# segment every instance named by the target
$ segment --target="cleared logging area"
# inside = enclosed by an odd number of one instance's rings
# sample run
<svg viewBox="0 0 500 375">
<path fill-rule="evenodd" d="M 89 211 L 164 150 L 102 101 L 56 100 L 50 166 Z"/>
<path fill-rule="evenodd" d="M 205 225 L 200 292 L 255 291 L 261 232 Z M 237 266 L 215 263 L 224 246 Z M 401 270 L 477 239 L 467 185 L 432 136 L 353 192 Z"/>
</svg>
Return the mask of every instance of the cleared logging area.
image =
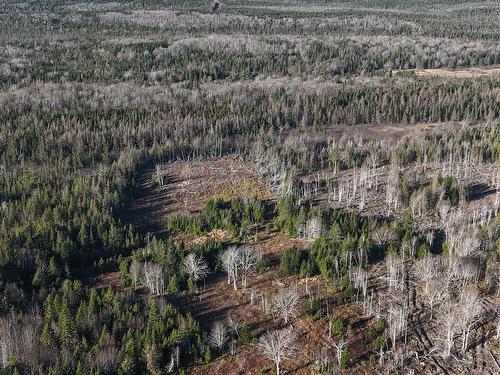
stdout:
<svg viewBox="0 0 500 375">
<path fill-rule="evenodd" d="M 405 74 L 408 72 L 414 73 L 416 76 L 423 77 L 434 77 L 457 78 L 469 78 L 487 76 L 493 75 L 500 74 L 500 68 L 492 67 L 485 68 L 473 67 L 474 68 L 460 69 L 447 69 L 443 68 L 437 69 L 421 69 L 399 70 L 393 70 L 392 73 L 396 75 L 401 74 Z"/>
<path fill-rule="evenodd" d="M 244 161 L 237 159 L 225 158 L 214 160 L 199 160 L 179 161 L 163 164 L 157 164 L 155 168 L 146 169 L 140 176 L 138 182 L 139 186 L 137 196 L 125 208 L 123 212 L 124 220 L 142 232 L 160 235 L 165 234 L 165 221 L 167 217 L 175 215 L 190 215 L 199 213 L 208 199 L 218 197 L 228 200 L 237 197 L 256 198 L 269 201 L 273 196 L 256 171 L 254 163 Z"/>
</svg>

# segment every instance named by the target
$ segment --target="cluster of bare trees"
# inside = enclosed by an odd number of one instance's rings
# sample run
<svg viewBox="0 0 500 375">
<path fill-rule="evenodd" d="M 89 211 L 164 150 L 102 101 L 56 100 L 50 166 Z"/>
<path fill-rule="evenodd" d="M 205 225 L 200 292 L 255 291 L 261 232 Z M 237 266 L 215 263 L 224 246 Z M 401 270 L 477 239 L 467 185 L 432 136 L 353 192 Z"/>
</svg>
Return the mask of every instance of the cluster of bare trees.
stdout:
<svg viewBox="0 0 500 375">
<path fill-rule="evenodd" d="M 141 287 L 145 287 L 153 294 L 165 294 L 167 282 L 169 275 L 165 267 L 152 261 L 141 261 L 135 260 L 130 264 L 129 273 L 133 288 Z M 184 259 L 184 267 L 187 274 L 195 283 L 206 278 L 210 272 L 207 262 L 203 258 L 203 256 L 193 253 L 188 253 Z"/>
<path fill-rule="evenodd" d="M 496 315 L 485 301 L 488 297 L 483 297 L 478 289 L 477 284 L 483 275 L 484 262 L 473 230 L 468 233 L 471 238 L 467 240 L 463 238 L 459 241 L 453 239 L 453 235 L 449 233 L 450 248 L 448 256 L 436 256 L 428 255 L 414 263 L 412 272 L 415 277 L 418 294 L 422 297 L 422 301 L 429 309 L 431 322 L 436 309 L 437 326 L 436 340 L 443 355 L 449 357 L 456 350 L 464 354 L 469 350 L 471 334 L 482 324 L 493 319 Z M 458 338 L 462 338 L 460 348 L 455 348 Z"/>
<path fill-rule="evenodd" d="M 241 281 L 241 286 L 246 289 L 248 282 L 248 277 L 254 273 L 258 264 L 262 260 L 262 255 L 256 250 L 247 246 L 235 247 L 237 246 L 231 246 L 224 251 L 219 257 L 223 268 L 227 275 L 227 280 L 228 284 L 233 283 L 234 290 L 237 290 L 237 283 L 238 277 Z"/>
<path fill-rule="evenodd" d="M 224 322 L 220 321 L 214 324 L 211 329 L 208 336 L 208 341 L 211 346 L 218 349 L 221 352 L 224 347 L 228 338 L 228 327 Z"/>
<path fill-rule="evenodd" d="M 403 336 L 405 345 L 408 329 L 408 319 L 410 312 L 410 303 L 408 293 L 408 286 L 407 279 L 408 273 L 407 268 L 402 258 L 395 254 L 389 254 L 386 258 L 386 279 L 387 290 L 377 297 L 379 298 L 378 314 L 384 317 L 387 323 L 387 333 L 390 340 L 392 351 L 395 351 L 399 340 Z"/>
<path fill-rule="evenodd" d="M 398 241 L 398 234 L 394 229 L 387 226 L 381 226 L 375 230 L 372 234 L 372 240 L 375 245 L 382 247 L 387 247 L 391 245 L 396 245 Z"/>
<path fill-rule="evenodd" d="M 396 357 L 412 355 L 405 352 L 410 329 L 420 329 L 431 330 L 429 336 L 433 338 L 433 346 L 422 358 L 438 353 L 447 358 L 457 353 L 466 354 L 470 348 L 471 336 L 478 337 L 477 328 L 487 322 L 496 319 L 497 313 L 491 309 L 477 288 L 477 284 L 483 272 L 484 264 L 477 250 L 465 256 L 451 254 L 439 256 L 428 254 L 414 262 L 405 261 L 403 250 L 400 255 L 390 254 L 386 256 L 386 276 L 384 277 L 386 288 L 377 290 L 379 305 L 375 313 L 384 317 L 387 324 L 387 335 L 390 340 L 391 353 L 398 353 Z M 372 314 L 370 295 L 367 291 L 368 287 L 368 276 L 365 270 L 359 266 L 349 272 L 351 281 L 362 296 L 364 305 L 370 305 L 368 314 Z M 381 228 L 373 239 L 375 243 L 385 244 L 391 241 L 390 230 Z M 409 327 L 410 318 L 415 314 L 422 314 L 422 308 L 426 309 L 425 319 L 415 327 Z M 500 331 L 498 320 L 495 324 L 497 336 Z M 464 245 L 476 243 L 468 241 Z M 386 356 L 381 353 L 381 359 Z"/>
<path fill-rule="evenodd" d="M 496 216 L 497 212 L 494 207 L 482 206 L 469 211 L 464 208 L 460 208 L 456 210 L 443 212 L 441 214 L 442 226 L 446 235 L 446 240 L 450 255 L 454 255 L 462 257 L 472 256 L 476 256 L 480 255 L 481 250 L 481 244 L 478 238 L 478 227 L 488 228 L 489 225 Z M 491 241 L 496 233 L 489 231 L 487 233 L 486 243 Z"/>
<path fill-rule="evenodd" d="M 444 356 L 450 356 L 458 336 L 462 336 L 462 344 L 460 350 L 464 353 L 468 350 L 471 331 L 486 315 L 482 305 L 482 298 L 476 286 L 483 265 L 472 259 L 451 257 L 447 258 L 434 257 L 429 255 L 415 263 L 413 274 L 418 282 L 418 290 L 422 296 L 422 301 L 429 309 L 431 321 L 433 316 L 433 312 L 437 309 L 437 320 L 441 328 L 437 333 L 437 340 Z"/>
<path fill-rule="evenodd" d="M 132 277 L 134 281 L 138 280 L 142 280 L 142 285 L 146 286 L 152 294 L 157 294 L 161 295 L 165 293 L 165 284 L 166 274 L 164 269 L 161 265 L 151 262 L 145 262 L 141 264 L 140 263 L 134 264 L 135 265 L 131 269 L 134 273 Z"/>
<path fill-rule="evenodd" d="M 253 150 L 253 156 L 257 163 L 257 171 L 267 182 L 271 190 L 278 196 L 284 196 L 288 195 L 292 192 L 293 180 L 290 176 L 291 174 L 284 161 L 274 155 L 272 148 L 266 148 L 262 142 L 257 142 Z"/>
<path fill-rule="evenodd" d="M 7 315 L 0 318 L 0 365 L 2 369 L 9 365 L 9 360 L 13 358 L 25 358 L 29 363 L 33 364 L 37 363 L 39 351 L 39 340 L 42 329 L 43 318 L 38 312 L 34 311 L 24 317 L 26 318 L 21 322 L 13 315 Z"/>
<path fill-rule="evenodd" d="M 323 224 L 320 216 L 314 216 L 306 221 L 306 222 L 302 224 L 298 231 L 299 236 L 305 239 L 310 240 L 315 240 L 319 238 L 323 232 Z"/>
<path fill-rule="evenodd" d="M 100 347 L 95 354 L 92 359 L 93 363 L 100 372 L 105 373 L 112 373 L 116 371 L 116 367 L 118 366 L 120 357 L 120 352 L 116 345 L 114 340 L 110 335 L 104 341 L 100 343 Z"/>
<path fill-rule="evenodd" d="M 441 346 L 443 355 L 448 358 L 451 355 L 458 337 L 463 338 L 460 349 L 463 354 L 469 349 L 469 341 L 471 330 L 479 324 L 483 318 L 483 310 L 479 294 L 475 287 L 469 287 L 461 292 L 459 299 L 455 302 L 448 296 L 444 301 L 439 309 L 438 322 L 441 328 L 437 338 Z"/>
<path fill-rule="evenodd" d="M 374 289 L 370 294 L 369 273 L 358 259 L 363 257 L 352 253 L 347 260 L 350 280 L 358 291 L 357 300 L 362 299 L 365 314 L 371 315 L 375 312 L 385 318 L 391 349 L 401 365 L 404 361 L 406 342 L 411 330 L 415 329 L 410 318 L 415 314 L 420 314 L 426 330 L 430 330 L 434 346 L 421 359 L 437 353 L 447 357 L 459 352 L 464 356 L 470 349 L 472 337 L 478 335 L 477 327 L 491 319 L 492 313 L 485 310 L 484 300 L 476 285 L 484 275 L 485 263 L 485 248 L 493 249 L 494 238 L 498 238 L 490 225 L 498 212 L 499 189 L 498 172 L 494 167 L 490 167 L 478 147 L 461 144 L 461 137 L 447 134 L 445 143 L 431 137 L 432 142 L 407 139 L 394 149 L 383 152 L 374 152 L 373 157 L 363 163 L 361 169 L 346 173 L 339 171 L 340 162 L 338 158 L 333 161 L 333 176 L 318 172 L 314 180 L 302 181 L 296 186 L 287 186 L 286 191 L 297 193 L 302 197 L 312 197 L 322 189 L 320 185 L 326 183 L 329 203 L 337 201 L 351 206 L 354 201 L 363 209 L 366 197 L 363 193 L 385 185 L 385 202 L 386 212 L 398 216 L 404 206 L 402 197 L 409 203 L 414 218 L 427 221 L 422 230 L 399 243 L 397 231 L 387 226 L 379 228 L 372 235 L 372 242 L 382 248 L 400 245 L 400 255 L 390 254 L 386 260 L 386 290 L 377 290 L 379 308 L 373 309 Z M 478 177 L 496 190 L 494 205 L 488 207 L 484 206 L 471 210 L 466 203 L 468 185 Z M 423 237 L 429 248 L 433 248 L 436 238 L 436 229 L 443 229 L 447 251 L 445 256 L 435 256 L 428 254 L 413 263 L 405 258 L 408 253 L 411 259 L 421 255 L 418 247 Z M 439 173 L 454 179 L 458 185 L 460 199 L 458 205 L 446 200 L 443 185 L 437 183 Z M 292 176 L 295 166 L 286 167 L 287 161 L 274 158 L 275 177 L 287 176 L 288 181 L 297 182 Z M 488 264 L 489 283 L 497 288 L 500 283 L 500 277 L 495 277 L 499 269 Z M 307 222 L 299 231 L 304 238 L 314 238 L 315 230 L 308 230 Z M 418 156 L 413 160 L 411 154 L 403 153 L 410 143 Z M 390 166 L 378 166 L 378 159 L 390 161 Z M 500 323 L 495 323 L 496 335 L 500 336 Z M 462 129 L 458 134 L 465 134 L 470 130 Z M 493 175 L 491 182 L 484 179 L 489 175 Z M 407 168 L 408 160 L 416 165 Z M 478 129 L 479 134 L 484 134 L 486 130 Z M 357 267 L 351 268 L 351 259 Z M 380 178 L 380 172 L 385 175 L 385 179 Z"/>
<path fill-rule="evenodd" d="M 491 146 L 498 135 L 498 127 L 462 125 L 456 124 L 452 129 L 447 127 L 426 133 L 426 137 L 420 137 L 418 132 L 404 136 L 398 141 L 378 140 L 376 135 L 364 138 L 360 135 L 343 136 L 338 139 L 317 140 L 300 134 L 287 135 L 284 139 L 284 146 L 279 141 L 270 146 L 259 142 L 255 156 L 262 174 L 278 188 L 280 195 L 292 194 L 300 199 L 325 198 L 330 206 L 345 208 L 355 208 L 366 212 L 401 217 L 404 209 L 409 205 L 414 219 L 425 228 L 444 226 L 450 212 L 460 211 L 466 206 L 471 193 L 480 185 L 487 195 L 494 195 L 494 204 L 484 209 L 489 214 L 480 220 L 489 221 L 498 211 L 500 196 L 500 171 L 494 163 L 495 157 L 486 155 L 482 150 Z M 454 180 L 454 187 L 458 192 L 458 201 L 450 202 L 450 197 L 440 181 L 441 176 Z M 308 232 L 305 223 L 300 229 L 301 234 Z"/>
<path fill-rule="evenodd" d="M 399 193 L 401 178 L 401 176 L 398 165 L 392 164 L 390 169 L 387 175 L 386 192 L 386 198 L 387 208 L 389 215 L 393 210 L 397 211 L 401 203 L 399 200 Z"/>
<path fill-rule="evenodd" d="M 166 287 L 168 276 L 167 270 L 160 264 L 150 261 L 143 262 L 135 260 L 130 264 L 129 273 L 132 284 L 134 288 L 141 287 L 145 287 L 153 294 L 163 295 L 166 291 Z M 200 280 L 204 280 L 210 271 L 208 265 L 201 255 L 190 253 L 185 256 L 183 263 L 187 274 L 196 284 Z"/>
</svg>

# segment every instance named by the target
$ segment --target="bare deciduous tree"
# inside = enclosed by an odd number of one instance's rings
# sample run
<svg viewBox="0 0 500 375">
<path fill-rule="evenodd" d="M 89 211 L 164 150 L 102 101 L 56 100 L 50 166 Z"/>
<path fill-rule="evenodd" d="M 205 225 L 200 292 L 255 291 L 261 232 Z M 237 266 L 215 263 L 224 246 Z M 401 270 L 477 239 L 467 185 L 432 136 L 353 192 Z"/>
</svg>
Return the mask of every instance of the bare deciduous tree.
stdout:
<svg viewBox="0 0 500 375">
<path fill-rule="evenodd" d="M 463 290 L 467 285 L 472 284 L 478 282 L 482 272 L 482 262 L 477 258 L 463 257 L 458 259 L 456 278 L 456 285 L 459 292 Z"/>
<path fill-rule="evenodd" d="M 321 236 L 323 229 L 321 218 L 317 216 L 315 216 L 306 221 L 305 223 L 299 230 L 301 237 L 302 237 L 308 240 L 315 240 Z"/>
<path fill-rule="evenodd" d="M 335 348 L 335 352 L 338 366 L 340 367 L 342 363 L 342 356 L 344 352 L 344 350 L 347 345 L 347 341 L 344 340 L 344 337 L 337 342 L 333 344 L 334 348 Z"/>
<path fill-rule="evenodd" d="M 0 369 L 8 366 L 10 358 L 26 358 L 28 362 L 35 365 L 38 355 L 39 336 L 41 332 L 42 318 L 38 311 L 32 311 L 27 315 L 25 315 L 23 321 L 18 321 L 15 315 L 8 315 L 0 318 Z"/>
<path fill-rule="evenodd" d="M 401 175 L 400 169 L 396 164 L 392 164 L 387 177 L 386 201 L 389 215 L 393 209 L 396 210 L 399 208 L 400 203 L 398 197 L 398 192 L 400 187 Z"/>
<path fill-rule="evenodd" d="M 222 322 L 216 322 L 212 328 L 209 334 L 208 338 L 209 344 L 213 347 L 218 349 L 219 351 L 222 350 L 227 340 L 227 329 L 226 325 Z"/>
<path fill-rule="evenodd" d="M 132 281 L 134 288 L 136 288 L 139 284 L 143 276 L 142 274 L 143 268 L 140 262 L 139 262 L 135 260 L 131 263 L 129 271 Z"/>
<path fill-rule="evenodd" d="M 277 314 L 284 319 L 285 324 L 288 323 L 289 318 L 294 312 L 299 301 L 299 295 L 296 289 L 292 288 L 283 288 L 276 293 L 273 297 L 273 311 Z"/>
<path fill-rule="evenodd" d="M 435 306 L 440 304 L 448 298 L 448 291 L 446 287 L 446 284 L 441 281 L 443 280 L 433 279 L 428 283 L 427 288 L 422 295 L 425 303 L 428 305 L 430 312 L 430 319 L 432 319 Z"/>
<path fill-rule="evenodd" d="M 367 271 L 360 267 L 359 267 L 350 273 L 350 278 L 354 286 L 358 291 L 356 295 L 356 299 L 358 300 L 359 296 L 359 291 L 363 292 L 362 293 L 363 300 L 363 304 L 365 303 L 367 295 L 368 287 L 368 276 L 369 276 Z"/>
<path fill-rule="evenodd" d="M 239 336 L 240 320 L 239 320 L 233 316 L 229 315 L 226 320 L 227 326 L 230 331 L 232 331 L 239 339 Z"/>
<path fill-rule="evenodd" d="M 429 284 L 433 278 L 434 279 L 438 274 L 440 270 L 439 263 L 436 258 L 427 253 L 423 258 L 417 261 L 414 266 L 414 273 L 418 280 L 424 283 L 423 289 L 423 293 L 428 294 Z"/>
<path fill-rule="evenodd" d="M 386 226 L 383 226 L 376 230 L 372 235 L 372 239 L 374 243 L 378 246 L 386 246 L 393 245 L 397 243 L 397 234 L 393 229 Z"/>
<path fill-rule="evenodd" d="M 203 279 L 208 275 L 209 271 L 208 265 L 201 255 L 197 255 L 193 253 L 189 253 L 184 260 L 184 264 L 187 273 L 195 283 L 196 282 L 201 279 Z"/>
<path fill-rule="evenodd" d="M 389 254 L 386 258 L 387 275 L 387 279 L 388 285 L 390 291 L 397 291 L 399 292 L 403 290 L 405 286 L 404 281 L 405 270 L 405 266 L 402 259 L 393 254 Z"/>
<path fill-rule="evenodd" d="M 99 369 L 101 373 L 107 374 L 114 373 L 119 361 L 119 351 L 113 339 L 109 338 L 95 354 L 92 359 L 93 362 L 97 369 Z"/>
<path fill-rule="evenodd" d="M 241 270 L 241 274 L 242 286 L 246 289 L 248 276 L 250 276 L 254 272 L 257 265 L 260 261 L 262 259 L 262 255 L 256 250 L 246 246 L 239 248 L 237 259 L 238 257 L 238 263 Z"/>
<path fill-rule="evenodd" d="M 390 336 L 393 348 L 395 348 L 397 339 L 401 336 L 406 336 L 407 327 L 408 323 L 408 305 L 404 298 L 395 298 L 390 304 L 387 310 L 387 320 L 389 336 Z"/>
<path fill-rule="evenodd" d="M 459 316 L 461 324 L 462 334 L 462 350 L 463 352 L 467 351 L 470 332 L 473 325 L 480 319 L 481 313 L 481 300 L 477 288 L 466 288 L 462 293 L 460 297 Z"/>
<path fill-rule="evenodd" d="M 447 300 L 442 306 L 438 317 L 438 321 L 441 328 L 440 339 L 443 344 L 443 354 L 445 357 L 449 357 L 453 348 L 455 340 L 455 337 L 459 327 L 457 317 L 457 313 L 456 306 L 451 302 L 453 301 Z"/>
<path fill-rule="evenodd" d="M 280 375 L 281 363 L 285 360 L 292 357 L 296 354 L 295 342 L 296 336 L 292 330 L 292 328 L 285 329 L 276 331 L 268 332 L 259 339 L 258 346 L 259 350 L 268 358 L 273 361 L 276 367 L 276 375 Z"/>
<path fill-rule="evenodd" d="M 222 253 L 219 258 L 222 264 L 223 268 L 227 274 L 228 278 L 227 280 L 228 284 L 233 283 L 234 290 L 237 290 L 237 280 L 239 261 L 239 251 L 237 247 L 231 246 Z"/>
<path fill-rule="evenodd" d="M 165 273 L 162 267 L 155 263 L 149 262 L 144 263 L 143 271 L 145 284 L 152 294 L 164 294 L 165 278 Z"/>
<path fill-rule="evenodd" d="M 15 353 L 16 348 L 16 344 L 15 337 L 18 333 L 16 332 L 16 328 L 15 320 L 8 316 L 1 319 L 0 322 L 0 352 L 1 358 L 2 368 L 8 367 L 8 361 L 10 357 Z"/>
</svg>

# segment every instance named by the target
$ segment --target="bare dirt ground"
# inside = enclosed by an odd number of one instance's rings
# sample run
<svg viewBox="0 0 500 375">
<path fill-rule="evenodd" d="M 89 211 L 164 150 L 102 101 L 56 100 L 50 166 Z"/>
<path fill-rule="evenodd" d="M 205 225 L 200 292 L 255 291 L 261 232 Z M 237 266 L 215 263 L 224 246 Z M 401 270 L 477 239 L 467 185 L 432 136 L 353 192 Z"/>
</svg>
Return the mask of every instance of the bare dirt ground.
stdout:
<svg viewBox="0 0 500 375">
<path fill-rule="evenodd" d="M 471 68 L 467 69 L 452 70 L 448 69 L 416 69 L 414 73 L 418 76 L 436 76 L 443 77 L 464 78 L 468 78 L 482 76 L 491 75 L 500 73 L 500 68 Z"/>
<path fill-rule="evenodd" d="M 166 177 L 163 186 L 155 186 L 152 179 L 155 172 L 155 168 L 144 170 L 139 179 L 139 193 L 125 208 L 122 216 L 125 222 L 130 223 L 142 233 L 152 233 L 158 236 L 165 236 L 165 220 L 168 216 L 177 214 L 190 215 L 199 213 L 208 199 L 217 196 L 229 199 L 236 197 L 257 197 L 264 200 L 268 200 L 273 198 L 272 194 L 257 174 L 253 163 L 235 159 L 223 158 L 225 159 L 195 161 L 180 161 L 164 164 L 160 166 Z"/>
<path fill-rule="evenodd" d="M 122 287 L 120 280 L 120 272 L 116 271 L 112 271 L 114 272 L 109 272 L 98 275 L 93 281 L 95 289 L 101 289 L 111 287 L 115 290 L 122 291 L 130 290 L 133 288 L 126 288 Z"/>
<path fill-rule="evenodd" d="M 249 244 L 254 247 L 264 256 L 268 256 L 277 257 L 286 249 L 291 247 L 295 247 L 300 250 L 305 250 L 308 246 L 308 242 L 304 240 L 300 239 L 288 238 L 285 234 L 278 231 L 274 231 L 270 233 L 261 232 L 257 231 L 257 242 L 253 241 Z"/>
</svg>

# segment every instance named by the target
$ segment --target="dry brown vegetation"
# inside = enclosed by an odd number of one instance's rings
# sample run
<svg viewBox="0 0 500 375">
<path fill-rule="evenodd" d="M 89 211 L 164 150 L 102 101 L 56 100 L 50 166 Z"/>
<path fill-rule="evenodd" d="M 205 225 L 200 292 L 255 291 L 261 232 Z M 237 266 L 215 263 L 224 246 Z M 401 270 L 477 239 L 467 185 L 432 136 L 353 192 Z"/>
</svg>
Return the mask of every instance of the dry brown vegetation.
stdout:
<svg viewBox="0 0 500 375">
<path fill-rule="evenodd" d="M 212 160 L 198 160 L 180 161 L 158 165 L 164 178 L 164 183 L 160 186 L 155 182 L 154 177 L 156 170 L 152 168 L 144 171 L 139 180 L 140 187 L 138 197 L 132 201 L 124 210 L 124 216 L 126 221 L 131 223 L 141 231 L 160 235 L 165 232 L 165 221 L 168 216 L 198 214 L 208 199 L 215 197 L 220 197 L 229 200 L 235 197 L 255 197 L 265 200 L 273 199 L 273 196 L 256 171 L 253 163 L 230 158 Z M 222 233 L 218 232 L 207 236 L 214 238 L 226 236 Z"/>
<path fill-rule="evenodd" d="M 417 76 L 426 77 L 430 77 L 437 76 L 435 77 L 458 78 L 468 78 L 486 76 L 498 74 L 500 73 L 500 68 L 479 68 L 457 69 L 446 69 L 443 68 L 439 69 L 420 69 L 408 70 L 414 72 Z M 405 71 L 393 71 L 393 74 L 397 74 Z"/>
</svg>

